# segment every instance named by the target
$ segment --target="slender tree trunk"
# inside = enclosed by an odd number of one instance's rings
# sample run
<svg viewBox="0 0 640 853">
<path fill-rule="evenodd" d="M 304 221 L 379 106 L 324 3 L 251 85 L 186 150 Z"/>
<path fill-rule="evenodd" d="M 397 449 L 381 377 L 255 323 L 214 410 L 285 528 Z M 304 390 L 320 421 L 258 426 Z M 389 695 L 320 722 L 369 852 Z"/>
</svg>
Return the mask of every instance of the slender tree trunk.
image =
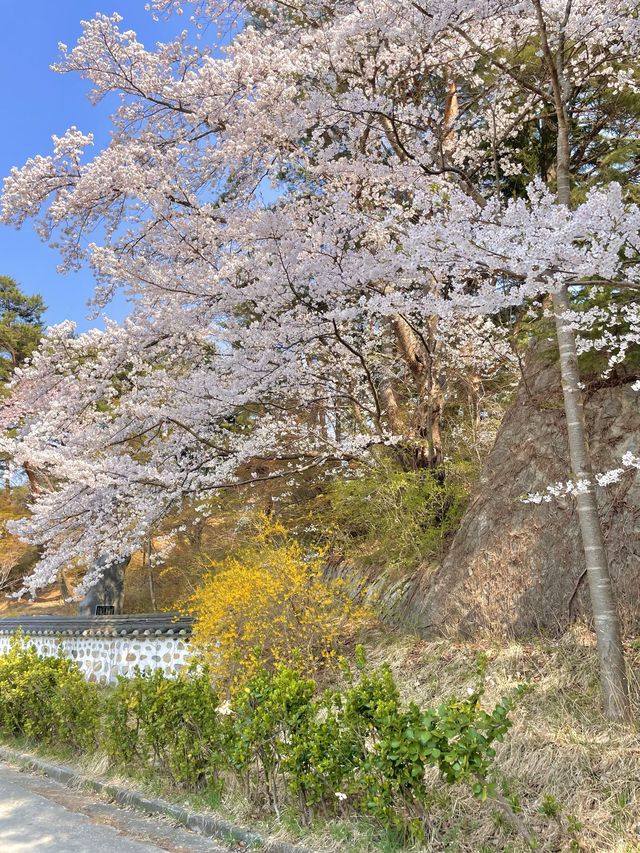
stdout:
<svg viewBox="0 0 640 853">
<path fill-rule="evenodd" d="M 553 295 L 553 303 L 560 356 L 560 365 L 572 472 L 574 480 L 589 483 L 588 489 L 577 494 L 577 508 L 585 557 L 588 582 L 596 635 L 606 717 L 613 720 L 623 720 L 631 717 L 625 664 L 619 618 L 612 586 L 598 509 L 592 466 L 586 434 L 582 394 L 580 389 L 578 366 L 574 332 L 564 323 L 563 314 L 570 306 L 567 287 Z"/>
<path fill-rule="evenodd" d="M 620 623 L 613 591 L 597 502 L 592 464 L 587 439 L 574 331 L 565 323 L 564 314 L 570 307 L 568 288 L 563 285 L 552 297 L 560 360 L 560 367 L 572 473 L 574 480 L 588 484 L 584 491 L 579 492 L 576 499 L 596 636 L 605 713 L 610 720 L 627 720 L 631 715 Z M 568 85 L 564 72 L 564 31 L 571 12 L 571 3 L 567 3 L 564 22 L 561 26 L 555 56 L 550 46 L 544 14 L 540 0 L 533 0 L 537 12 L 541 44 L 550 74 L 557 119 L 557 203 L 570 207 L 570 134 L 567 107 Z"/>
<path fill-rule="evenodd" d="M 151 541 L 143 545 L 142 556 L 143 566 L 146 566 L 147 572 L 149 590 L 151 607 L 152 612 L 157 612 L 157 609 L 153 568 L 151 561 Z"/>
</svg>

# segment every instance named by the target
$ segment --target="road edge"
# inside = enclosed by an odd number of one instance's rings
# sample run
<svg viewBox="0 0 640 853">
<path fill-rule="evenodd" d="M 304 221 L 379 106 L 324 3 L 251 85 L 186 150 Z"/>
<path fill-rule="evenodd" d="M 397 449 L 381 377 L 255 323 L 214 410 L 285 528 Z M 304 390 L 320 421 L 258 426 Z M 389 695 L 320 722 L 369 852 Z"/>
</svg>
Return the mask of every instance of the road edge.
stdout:
<svg viewBox="0 0 640 853">
<path fill-rule="evenodd" d="M 145 814 L 171 818 L 184 827 L 202 836 L 209 837 L 227 843 L 231 840 L 255 849 L 260 849 L 272 853 L 316 853 L 308 848 L 268 837 L 214 816 L 195 812 L 161 799 L 151 799 L 134 790 L 120 787 L 88 776 L 67 765 L 57 764 L 43 759 L 33 754 L 20 751 L 4 745 L 0 745 L 0 761 L 10 765 L 16 765 L 25 770 L 46 776 L 68 787 L 84 789 L 107 796 L 120 805 L 144 812 Z"/>
</svg>

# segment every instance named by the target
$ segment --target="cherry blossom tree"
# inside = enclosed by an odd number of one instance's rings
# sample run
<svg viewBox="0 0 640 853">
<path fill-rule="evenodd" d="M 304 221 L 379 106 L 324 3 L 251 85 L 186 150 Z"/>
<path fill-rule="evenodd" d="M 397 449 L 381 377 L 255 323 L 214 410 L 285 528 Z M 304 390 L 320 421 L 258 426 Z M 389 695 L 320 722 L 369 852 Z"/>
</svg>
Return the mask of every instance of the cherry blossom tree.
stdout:
<svg viewBox="0 0 640 853">
<path fill-rule="evenodd" d="M 576 495 L 592 601 L 607 715 L 622 719 L 629 710 L 620 632 L 605 554 L 583 417 L 572 297 L 578 292 L 634 293 L 640 286 L 637 264 L 640 214 L 631 191 L 638 167 L 624 146 L 637 132 L 639 21 L 637 0 L 510 0 L 441 0 L 437 3 L 400 0 L 183 3 L 152 3 L 156 14 L 191 11 L 193 22 L 177 40 L 148 49 L 115 16 L 96 15 L 72 50 L 63 45 L 57 71 L 78 73 L 92 82 L 94 100 L 115 93 L 120 97 L 109 147 L 91 158 L 92 136 L 73 128 L 55 141 L 52 155 L 35 157 L 5 179 L 3 221 L 19 226 L 32 217 L 43 238 L 56 242 L 69 269 L 89 259 L 97 279 L 96 305 L 103 308 L 118 288 L 133 301 L 128 321 L 77 337 L 68 323 L 51 331 L 32 366 L 19 375 L 32 413 L 11 449 L 17 460 L 29 458 L 49 471 L 57 487 L 38 498 L 21 534 L 45 547 L 30 589 L 51 579 L 67 561 L 123 560 L 144 541 L 153 525 L 186 495 L 205 495 L 241 482 L 311 470 L 321 472 L 391 447 L 423 466 L 442 464 L 442 403 L 461 374 L 471 383 L 495 374 L 510 358 L 498 317 L 508 310 L 553 312 L 558 337 L 573 480 L 583 484 Z M 217 45 L 206 44 L 215 26 L 223 33 Z M 586 334 L 593 317 L 584 311 L 579 319 Z M 259 460 L 278 460 L 263 474 Z M 534 147 L 536 175 L 529 167 Z"/>
</svg>

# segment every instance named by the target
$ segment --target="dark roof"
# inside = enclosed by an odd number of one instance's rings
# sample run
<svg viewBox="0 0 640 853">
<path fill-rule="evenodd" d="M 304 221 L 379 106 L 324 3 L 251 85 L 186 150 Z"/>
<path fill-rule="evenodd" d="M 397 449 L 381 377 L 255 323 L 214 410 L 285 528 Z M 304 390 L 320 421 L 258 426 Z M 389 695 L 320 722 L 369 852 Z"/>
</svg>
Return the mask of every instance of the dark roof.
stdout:
<svg viewBox="0 0 640 853">
<path fill-rule="evenodd" d="M 80 635 L 113 637 L 118 636 L 156 635 L 181 636 L 190 635 L 193 621 L 191 617 L 186 617 L 176 613 L 142 614 L 99 616 L 65 616 L 41 614 L 36 616 L 0 617 L 0 635 L 12 634 L 20 629 L 27 635 Z"/>
</svg>

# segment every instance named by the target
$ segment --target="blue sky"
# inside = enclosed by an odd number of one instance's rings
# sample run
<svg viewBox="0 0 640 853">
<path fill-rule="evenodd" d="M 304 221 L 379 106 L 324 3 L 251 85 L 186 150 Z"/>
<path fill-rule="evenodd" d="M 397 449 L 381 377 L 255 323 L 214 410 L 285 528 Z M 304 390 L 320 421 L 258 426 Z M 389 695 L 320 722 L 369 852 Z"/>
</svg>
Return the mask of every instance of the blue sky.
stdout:
<svg viewBox="0 0 640 853">
<path fill-rule="evenodd" d="M 150 46 L 158 40 L 167 41 L 186 24 L 184 18 L 157 22 L 144 10 L 145 0 L 105 0 L 67 0 L 30 0 L 30 2 L 8 2 L 4 4 L 0 34 L 0 174 L 3 178 L 14 164 L 20 166 L 30 156 L 50 153 L 52 134 L 60 135 L 71 125 L 95 134 L 97 148 L 107 143 L 110 125 L 109 115 L 114 102 L 104 102 L 93 108 L 87 98 L 88 84 L 75 76 L 55 74 L 48 66 L 58 58 L 58 41 L 72 46 L 81 32 L 80 21 L 91 18 L 98 11 L 110 14 L 115 11 L 123 16 L 122 27 L 135 30 L 145 45 Z M 28 293 L 41 292 L 48 307 L 46 321 L 51 324 L 67 319 L 74 319 L 82 330 L 102 323 L 87 319 L 89 311 L 86 304 L 93 291 L 93 280 L 89 270 L 63 275 L 57 272 L 58 253 L 39 240 L 31 225 L 27 223 L 20 232 L 0 224 L 0 274 L 13 276 Z M 122 301 L 110 307 L 106 314 L 114 319 L 120 319 L 126 314 L 126 305 Z"/>
</svg>

